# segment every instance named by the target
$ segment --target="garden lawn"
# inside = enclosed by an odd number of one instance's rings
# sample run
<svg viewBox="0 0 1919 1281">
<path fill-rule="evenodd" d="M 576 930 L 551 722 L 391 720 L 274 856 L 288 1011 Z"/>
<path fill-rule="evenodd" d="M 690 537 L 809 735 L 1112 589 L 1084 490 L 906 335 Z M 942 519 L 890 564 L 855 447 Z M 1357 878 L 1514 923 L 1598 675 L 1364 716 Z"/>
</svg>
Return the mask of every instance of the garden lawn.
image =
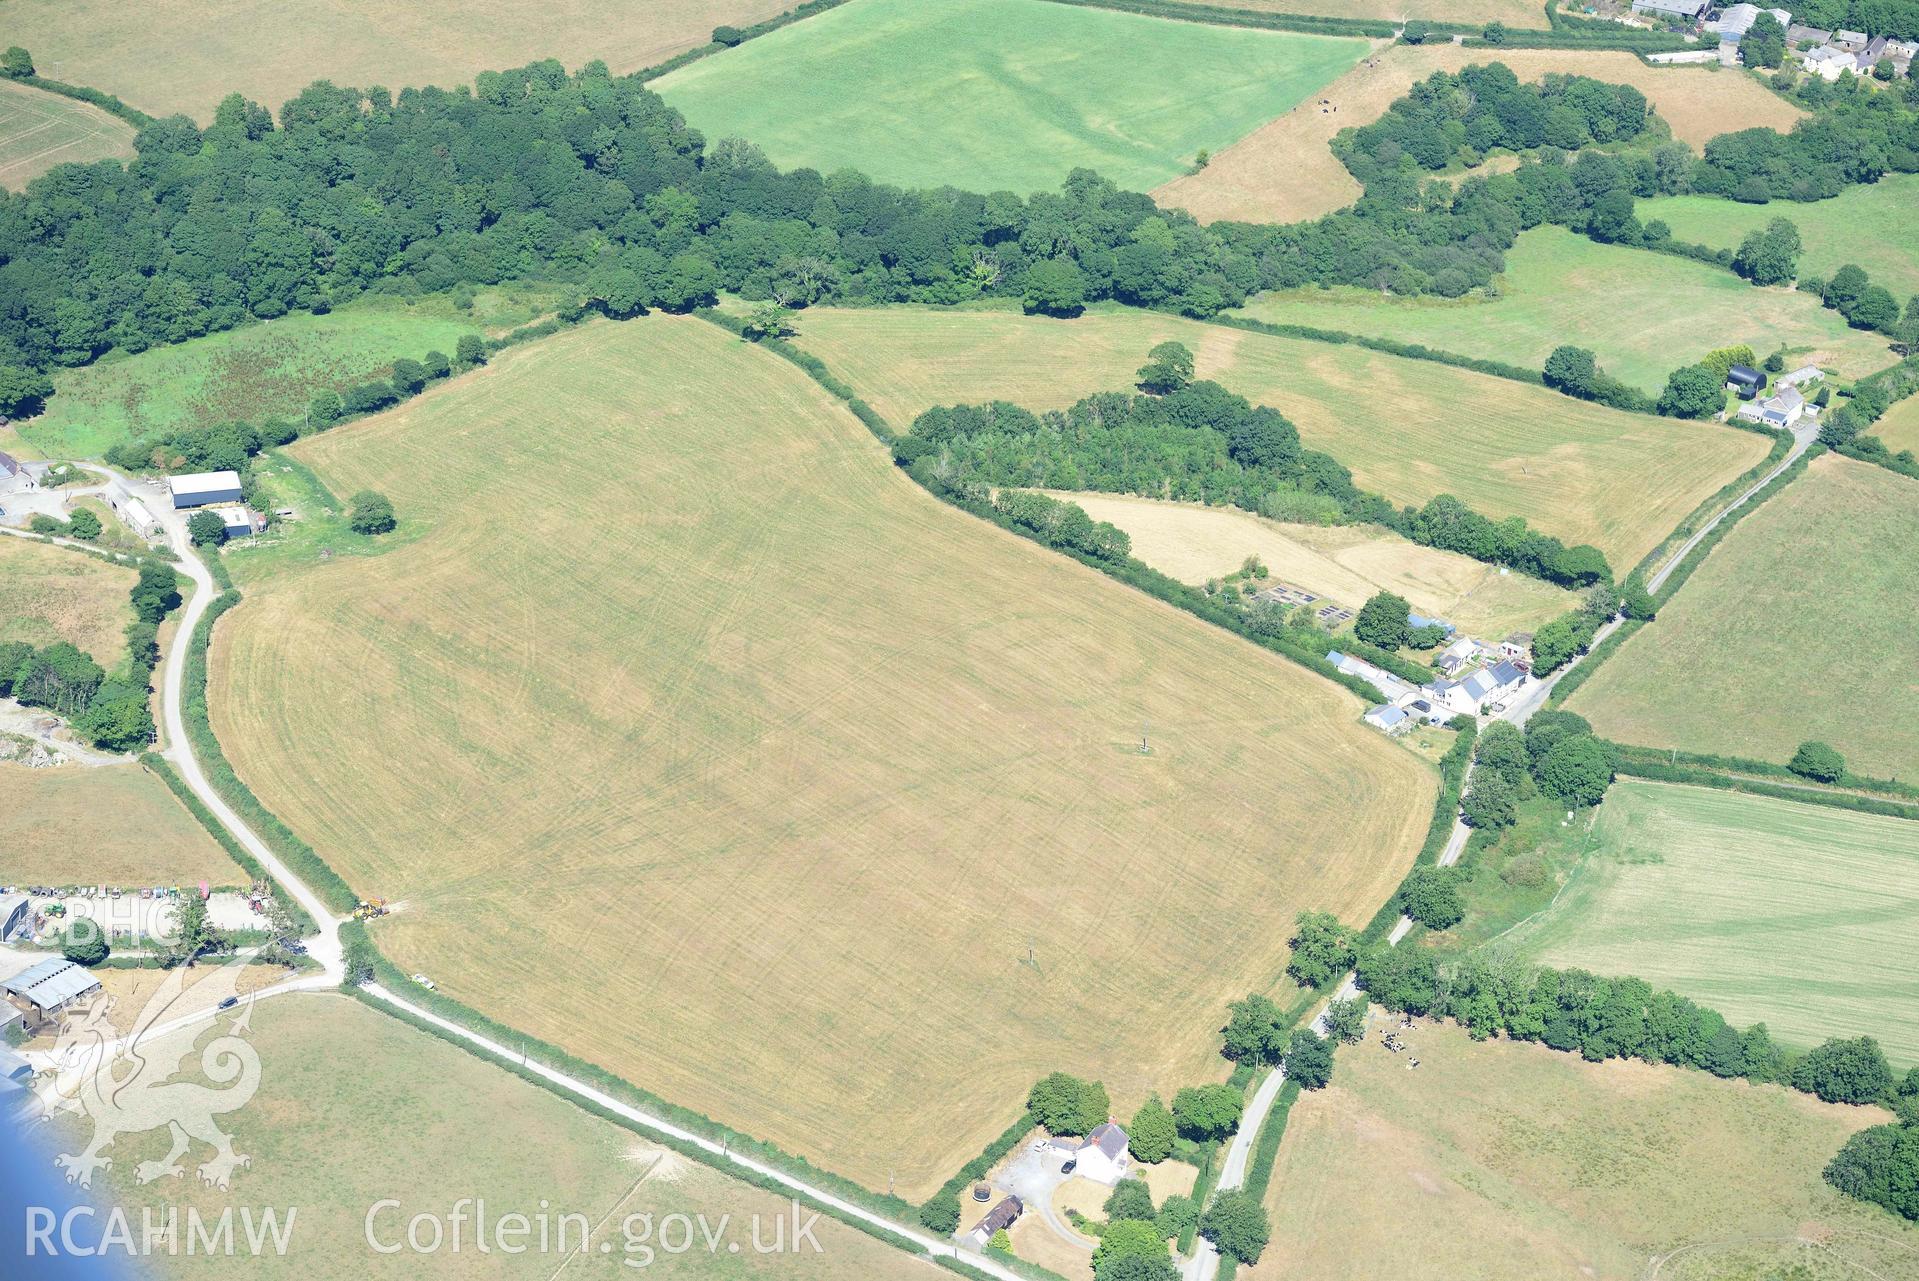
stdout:
<svg viewBox="0 0 1919 1281">
<path fill-rule="evenodd" d="M 1909 1276 L 1919 1255 L 1919 1228 L 1837 1192 L 1821 1181 L 1820 1169 L 1852 1132 L 1890 1118 L 1880 1110 L 1829 1105 L 1779 1087 L 1722 1081 L 1700 1071 L 1621 1060 L 1596 1064 L 1535 1044 L 1473 1041 L 1457 1026 L 1427 1022 L 1403 1035 L 1408 1052 L 1393 1054 L 1379 1040 L 1392 1024 L 1376 1017 L 1366 1042 L 1340 1049 L 1330 1087 L 1301 1095 L 1291 1111 L 1267 1198 L 1273 1238 L 1259 1264 L 1238 1274 L 1247 1281 L 1308 1277 L 1318 1281 L 1538 1281 L 1556 1277 L 1589 1281 L 1724 1281 L 1789 1277 L 1797 1281 Z"/>
<path fill-rule="evenodd" d="M 1238 509 L 1120 495 L 1060 492 L 1054 496 L 1077 503 L 1096 520 L 1111 522 L 1131 536 L 1133 556 L 1173 577 L 1197 585 L 1239 570 L 1248 556 L 1258 556 L 1274 577 L 1355 609 L 1375 593 L 1388 590 L 1405 596 L 1414 610 L 1495 640 L 1516 629 L 1533 629 L 1573 607 L 1573 594 L 1534 578 L 1506 572 L 1459 554 L 1425 547 L 1376 526 L 1327 527 L 1277 522 Z"/>
<path fill-rule="evenodd" d="M 1365 40 L 1244 29 L 1025 0 L 860 0 L 670 73 L 653 86 L 709 138 L 743 137 L 783 167 L 855 168 L 883 182 L 931 187 L 948 184 L 979 192 L 1055 190 L 1074 168 L 1092 168 L 1124 187 L 1144 191 L 1184 171 L 1202 149 L 1219 149 L 1299 102 L 1355 64 L 1369 47 Z"/>
<path fill-rule="evenodd" d="M 95 107 L 36 87 L 0 79 L 0 186 L 17 191 L 58 164 L 132 158 L 133 126 Z"/>
<path fill-rule="evenodd" d="M 436 300 L 411 308 L 393 300 L 373 300 L 323 315 L 297 314 L 54 374 L 56 391 L 41 416 L 19 423 L 22 436 L 49 457 L 98 457 L 115 443 L 176 429 L 238 419 L 256 423 L 272 417 L 304 420 L 311 397 L 323 388 L 339 391 L 358 383 L 388 376 L 395 360 L 437 349 L 451 357 L 461 335 L 480 332 L 480 326 Z"/>
<path fill-rule="evenodd" d="M 1665 197 L 1638 202 L 1637 213 L 1642 222 L 1657 218 L 1666 221 L 1677 239 L 1735 251 L 1746 232 L 1764 228 L 1773 218 L 1784 218 L 1796 224 L 1805 247 L 1798 262 L 1801 275 L 1829 278 L 1842 266 L 1852 262 L 1866 270 L 1871 280 L 1890 289 L 1901 305 L 1919 290 L 1919 175 L 1892 174 L 1871 185 L 1849 187 L 1836 198 L 1808 203 L 1778 200 L 1761 206 L 1706 196 Z"/>
<path fill-rule="evenodd" d="M 1149 1092 L 1225 1075 L 1216 1035 L 1226 1002 L 1269 984 L 1286 963 L 1285 922 L 1309 905 L 1365 921 L 1401 878 L 1427 826 L 1436 779 L 1428 766 L 1363 726 L 1361 700 L 1306 670 L 933 499 L 900 473 L 871 433 L 793 365 L 702 320 L 655 317 L 594 324 L 519 348 L 388 413 L 300 443 L 293 451 L 342 495 L 369 486 L 392 497 L 406 544 L 374 557 L 338 557 L 270 576 L 215 631 L 210 697 L 214 726 L 241 776 L 359 892 L 407 903 L 373 935 L 403 971 L 432 975 L 443 993 L 662 1095 L 878 1188 L 923 1198 L 1017 1116 L 1033 1079 L 1056 1068 L 1100 1076 L 1127 1113 Z"/>
<path fill-rule="evenodd" d="M 0 761 L 0 795 L 6 796 L 10 814 L 4 845 L 0 847 L 0 884 L 151 886 L 229 885 L 245 882 L 246 874 L 177 800 L 161 780 L 138 764 L 99 766 L 70 765 L 37 769 Z"/>
<path fill-rule="evenodd" d="M 134 620 L 129 594 L 138 576 L 134 569 L 73 549 L 11 536 L 0 536 L 0 643 L 19 640 L 39 648 L 66 640 L 90 656 L 110 673 L 126 658 L 125 628 Z"/>
<path fill-rule="evenodd" d="M 1919 699 L 1919 631 L 1912 626 L 1911 603 L 1919 589 L 1919 482 L 1871 465 L 1828 455 L 1731 530 L 1651 624 L 1628 641 L 1568 700 L 1567 707 L 1590 718 L 1601 735 L 1634 744 L 1786 762 L 1808 738 L 1831 742 L 1857 774 L 1913 780 L 1919 773 L 1919 720 L 1909 713 Z"/>
<path fill-rule="evenodd" d="M 756 1217 L 763 1246 L 773 1244 L 775 1217 L 785 1218 L 784 1242 L 795 1246 L 792 1203 L 683 1157 L 444 1041 L 339 994 L 315 994 L 265 1001 L 251 1012 L 249 1039 L 260 1062 L 257 1094 L 219 1121 L 252 1164 L 234 1172 L 229 1192 L 205 1186 L 193 1169 L 211 1150 L 196 1142 L 180 1176 L 138 1183 L 136 1164 L 166 1154 L 167 1128 L 120 1137 L 111 1148 L 110 1194 L 128 1209 L 137 1234 L 143 1209 L 159 1215 L 194 1210 L 211 1222 L 228 1206 L 298 1208 L 288 1249 L 265 1273 L 324 1281 L 362 1281 L 367 1278 L 547 1281 L 556 1275 L 608 1278 L 656 1274 L 695 1281 L 931 1281 L 942 1274 L 932 1265 L 822 1215 L 814 1226 L 812 1246 L 762 1253 L 752 1245 Z M 166 1281 L 248 1280 L 263 1275 L 263 1262 L 241 1249 L 230 1256 L 158 1252 L 151 1274 Z M 199 1024 L 200 1037 L 174 1032 L 148 1051 L 168 1063 L 184 1056 L 182 1078 L 206 1084 L 199 1051 L 214 1040 Z M 432 1215 L 445 1235 L 437 1252 L 405 1248 L 409 1219 Z M 534 1226 L 509 1254 L 493 1234 L 504 1218 L 518 1213 Z M 681 1250 L 679 1226 L 661 1223 L 676 1214 L 694 1218 L 692 1249 Z M 489 1250 L 476 1249 L 476 1217 L 483 1214 Z M 457 1252 L 449 1215 L 465 1214 Z M 709 1250 L 698 1226 L 701 1215 L 719 1243 Z M 433 1229 L 423 1225 L 418 1240 L 431 1244 Z"/>
<path fill-rule="evenodd" d="M 1766 442 L 1749 432 L 1617 412 L 1508 379 L 1346 345 L 1272 336 L 1128 309 L 1101 309 L 1069 322 L 1003 312 L 889 308 L 862 311 L 808 310 L 795 319 L 798 345 L 823 360 L 902 431 L 931 405 L 1004 399 L 1036 411 L 1064 408 L 1088 394 L 1128 389 L 1153 344 L 1175 337 L 1197 353 L 1197 373 L 1290 417 L 1309 446 L 1328 452 L 1352 470 L 1358 483 L 1401 503 L 1419 504 L 1440 493 L 1451 493 L 1494 519 L 1516 514 L 1569 544 L 1591 542 L 1622 572 L 1638 561 L 1700 503 L 1765 455 Z"/>
<path fill-rule="evenodd" d="M 572 70 L 597 57 L 619 74 L 651 66 L 706 42 L 717 24 L 746 26 L 781 13 L 795 0 L 648 0 L 642 7 L 611 0 L 463 0 L 452 22 L 446 6 L 422 0 L 399 0 L 373 7 L 350 0 L 148 0 L 131 24 L 119 0 L 7 0 L 5 38 L 30 48 L 41 74 L 106 90 L 157 117 L 180 112 L 208 125 L 219 101 L 230 92 L 241 93 L 275 111 L 316 79 L 355 86 L 383 85 L 396 95 L 409 86 L 469 84 L 478 72 L 522 66 L 537 59 L 556 58 Z"/>
<path fill-rule="evenodd" d="M 1738 1026 L 1763 1021 L 1779 1040 L 1807 1049 L 1830 1036 L 1874 1035 L 1898 1065 L 1919 1065 L 1919 1026 L 1911 1017 L 1913 994 L 1919 990 L 1919 952 L 1907 945 L 1919 905 L 1919 823 L 1788 801 L 1634 780 L 1620 780 L 1599 809 L 1587 856 L 1550 906 L 1507 936 L 1507 942 L 1540 962 L 1644 979 L 1718 1009 Z"/>
<path fill-rule="evenodd" d="M 1873 372 L 1896 361 L 1884 336 L 1853 330 L 1814 297 L 1787 289 L 1756 289 L 1726 270 L 1689 260 L 1597 243 L 1559 227 L 1539 227 L 1524 233 L 1507 256 L 1500 297 L 1459 299 L 1391 297 L 1356 289 L 1309 289 L 1259 296 L 1243 310 L 1258 319 L 1375 335 L 1537 369 L 1563 343 L 1592 349 L 1607 372 L 1656 396 L 1672 369 L 1698 360 L 1715 347 L 1749 343 L 1760 356 L 1783 346 L 1793 361 L 1817 361 L 1849 379 Z"/>
</svg>

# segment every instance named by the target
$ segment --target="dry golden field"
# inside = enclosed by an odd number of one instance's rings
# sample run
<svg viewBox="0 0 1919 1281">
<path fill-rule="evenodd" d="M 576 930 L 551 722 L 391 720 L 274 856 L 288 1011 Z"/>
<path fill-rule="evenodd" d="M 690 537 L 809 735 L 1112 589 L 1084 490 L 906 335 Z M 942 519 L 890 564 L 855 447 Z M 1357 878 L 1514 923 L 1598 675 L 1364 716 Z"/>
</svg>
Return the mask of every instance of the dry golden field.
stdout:
<svg viewBox="0 0 1919 1281">
<path fill-rule="evenodd" d="M 1258 1266 L 1240 1271 L 1249 1281 L 1310 1277 L 1318 1281 L 1539 1281 L 1545 1278 L 1627 1281 L 1837 1280 L 1852 1277 L 1906 1277 L 1919 1267 L 1919 1229 L 1825 1186 L 1819 1171 L 1852 1131 L 1890 1119 L 1881 1110 L 1829 1105 L 1779 1087 L 1718 1080 L 1701 1071 L 1623 1061 L 1594 1064 L 1535 1044 L 1472 1041 L 1456 1026 L 1425 1023 L 1406 1037 L 1411 1053 L 1394 1055 L 1378 1043 L 1384 1020 L 1375 1019 L 1369 1041 L 1340 1051 L 1331 1087 L 1303 1095 L 1292 1109 L 1267 1198 L 1274 1236 Z"/>
<path fill-rule="evenodd" d="M 1237 508 L 1171 502 L 1124 495 L 1060 492 L 1055 496 L 1080 504 L 1094 519 L 1112 522 L 1131 536 L 1133 555 L 1174 578 L 1197 584 L 1238 570 L 1249 555 L 1257 555 L 1276 578 L 1355 608 L 1382 589 L 1404 595 L 1417 612 L 1447 619 L 1463 629 L 1496 639 L 1516 629 L 1532 629 L 1573 607 L 1573 594 L 1531 577 L 1508 573 L 1461 555 L 1422 546 L 1376 526 L 1326 527 L 1275 522 Z"/>
<path fill-rule="evenodd" d="M 392 412 L 301 444 L 297 451 L 341 494 L 369 485 L 392 496 L 409 542 L 381 556 L 319 563 L 259 585 L 216 634 L 211 698 L 216 728 L 243 778 L 358 889 L 407 904 L 375 934 L 403 970 L 428 973 L 447 994 L 654 1090 L 870 1184 L 922 1196 L 1006 1125 L 1035 1076 L 1056 1068 L 1102 1076 L 1120 1106 L 1221 1072 L 1215 1033 L 1226 1001 L 1272 982 L 1286 956 L 1284 923 L 1308 905 L 1362 920 L 1388 895 L 1425 829 L 1435 779 L 1417 757 L 1364 729 L 1359 700 L 1287 663 L 937 502 L 911 485 L 859 423 L 789 364 L 696 320 L 655 319 L 581 329 L 525 348 Z"/>
<path fill-rule="evenodd" d="M 166 1153 L 167 1129 L 122 1136 L 112 1148 L 111 1189 L 138 1229 L 142 1210 L 192 1209 L 210 1221 L 229 1206 L 298 1206 L 287 1253 L 267 1266 L 241 1249 L 231 1256 L 158 1252 L 150 1275 L 170 1281 L 249 1281 L 262 1275 L 296 1275 L 318 1281 L 438 1281 L 547 1281 L 660 1275 L 680 1281 L 930 1281 L 944 1274 L 932 1265 L 822 1216 L 812 1230 L 818 1245 L 761 1254 L 752 1243 L 756 1215 L 762 1247 L 774 1244 L 776 1218 L 786 1221 L 779 1239 L 795 1245 L 791 1203 L 664 1149 L 459 1049 L 341 995 L 311 994 L 267 1000 L 252 1011 L 250 1039 L 260 1060 L 259 1089 L 246 1105 L 220 1119 L 252 1164 L 234 1172 L 229 1192 L 204 1186 L 189 1164 L 183 1177 L 138 1183 L 136 1164 Z M 204 1024 L 164 1037 L 150 1052 L 155 1058 L 184 1056 L 183 1079 L 206 1083 L 197 1051 L 211 1040 Z M 416 1213 L 434 1216 L 446 1233 L 439 1251 L 405 1249 L 408 1222 Z M 691 1250 L 663 1222 L 672 1215 L 702 1216 L 718 1242 L 712 1250 L 696 1225 Z M 526 1216 L 536 1229 L 504 1252 L 493 1229 L 513 1213 Z M 448 1218 L 458 1208 L 466 1215 L 457 1252 Z M 482 1214 L 491 1251 L 476 1249 L 476 1218 Z M 560 1246 L 561 1215 L 585 1216 L 566 1223 L 566 1246 Z M 188 1160 L 203 1161 L 209 1150 L 196 1144 Z M 539 1245 L 542 1216 L 550 1231 L 545 1249 Z"/>
<path fill-rule="evenodd" d="M 157 777 L 136 764 L 91 767 L 75 765 L 38 769 L 0 762 L 0 794 L 6 797 L 10 816 L 0 856 L 0 884 L 103 884 L 123 886 L 241 884 L 247 876 Z"/>
<path fill-rule="evenodd" d="M 1153 193 L 1161 203 L 1186 209 L 1203 221 L 1289 222 L 1313 218 L 1347 206 L 1360 196 L 1360 187 L 1330 150 L 1330 142 L 1341 129 L 1369 124 L 1413 86 L 1436 71 L 1456 71 L 1467 65 L 1503 62 L 1523 79 L 1536 80 L 1548 73 L 1579 74 L 1639 88 L 1671 127 L 1674 136 L 1698 149 L 1719 133 L 1756 126 L 1787 130 L 1803 113 L 1744 73 L 1693 66 L 1653 67 L 1624 51 L 1535 50 L 1468 48 L 1446 44 L 1388 46 L 1308 100 L 1214 155 L 1208 168 L 1162 185 Z"/>
<path fill-rule="evenodd" d="M 206 124 L 223 96 L 237 91 L 275 111 L 314 80 L 399 91 L 408 86 L 465 84 L 481 71 L 517 67 L 542 58 L 558 58 L 571 70 L 597 58 L 617 73 L 635 71 L 707 42 L 716 24 L 749 25 L 789 9 L 794 0 L 648 0 L 638 7 L 609 0 L 551 0 L 534 6 L 515 0 L 468 0 L 455 8 L 409 0 L 375 7 L 342 0 L 157 0 L 140 6 L 137 22 L 117 0 L 10 0 L 6 8 L 6 40 L 30 48 L 41 75 L 102 89 L 155 116 L 182 112 Z"/>
<path fill-rule="evenodd" d="M 1036 410 L 1063 408 L 1089 393 L 1128 388 L 1152 344 L 1177 337 L 1197 353 L 1198 373 L 1288 415 L 1309 445 L 1327 451 L 1352 470 L 1358 482 L 1398 502 L 1417 503 L 1448 491 L 1495 519 L 1515 514 L 1570 544 L 1592 542 L 1622 571 L 1659 543 L 1696 505 L 1765 454 L 1764 442 L 1749 432 L 1617 412 L 1518 382 L 1351 346 L 1275 337 L 1136 311 L 1098 311 L 1070 322 L 999 312 L 893 308 L 867 311 L 809 310 L 797 318 L 798 345 L 818 356 L 902 431 L 930 405 L 1005 399 Z"/>
<path fill-rule="evenodd" d="M 41 89 L 0 79 L 0 186 L 20 191 L 33 179 L 62 163 L 88 163 L 103 159 L 123 159 L 132 157 L 133 127 L 97 108 Z"/>
<path fill-rule="evenodd" d="M 77 550 L 10 536 L 0 536 L 0 642 L 22 641 L 41 648 L 60 640 L 72 643 L 110 672 L 126 657 L 125 628 L 134 620 L 129 595 L 137 576 L 134 570 Z"/>
</svg>

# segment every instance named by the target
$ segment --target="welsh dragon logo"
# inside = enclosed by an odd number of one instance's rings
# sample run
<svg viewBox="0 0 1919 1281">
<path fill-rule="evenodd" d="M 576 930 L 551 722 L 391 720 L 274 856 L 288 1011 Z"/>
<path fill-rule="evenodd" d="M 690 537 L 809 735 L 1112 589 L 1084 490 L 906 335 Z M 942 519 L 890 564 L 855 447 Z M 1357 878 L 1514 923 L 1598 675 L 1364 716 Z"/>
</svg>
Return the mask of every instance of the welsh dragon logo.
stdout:
<svg viewBox="0 0 1919 1281">
<path fill-rule="evenodd" d="M 188 988 L 185 969 L 172 969 L 140 1012 L 132 1031 L 122 1036 L 108 1019 L 115 1002 L 105 997 L 64 1025 L 48 1058 L 54 1075 L 47 1115 L 75 1112 L 93 1120 L 93 1137 L 82 1151 L 55 1157 L 69 1181 L 90 1188 L 95 1173 L 111 1167 L 112 1159 L 102 1154 L 121 1136 L 141 1134 L 164 1127 L 171 1131 L 171 1149 L 162 1160 L 139 1162 L 134 1173 L 141 1184 L 185 1174 L 181 1162 L 196 1141 L 212 1149 L 212 1155 L 196 1168 L 202 1182 L 227 1190 L 235 1169 L 251 1165 L 216 1119 L 246 1106 L 259 1087 L 260 1057 L 246 1037 L 250 1029 L 251 999 L 242 999 L 223 1028 L 218 1014 L 211 1024 L 218 1033 L 199 1048 L 199 1075 L 225 1089 L 179 1078 L 200 1036 L 208 1029 L 204 1013 L 236 997 L 242 963 L 226 964 Z"/>
</svg>

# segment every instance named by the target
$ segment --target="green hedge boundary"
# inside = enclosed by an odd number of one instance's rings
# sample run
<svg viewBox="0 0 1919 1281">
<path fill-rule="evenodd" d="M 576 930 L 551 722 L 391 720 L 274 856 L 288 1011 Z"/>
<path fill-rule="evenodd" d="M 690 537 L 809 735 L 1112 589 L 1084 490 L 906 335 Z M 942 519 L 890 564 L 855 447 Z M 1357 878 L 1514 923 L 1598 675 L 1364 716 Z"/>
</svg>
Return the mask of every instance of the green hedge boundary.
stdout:
<svg viewBox="0 0 1919 1281">
<path fill-rule="evenodd" d="M 983 1177 L 991 1168 L 1012 1151 L 1022 1138 L 1040 1123 L 1030 1108 L 1000 1135 L 988 1143 L 981 1153 L 966 1163 L 922 1204 L 927 1206 L 950 1196 L 964 1205 L 961 1195 L 971 1183 Z"/>
<path fill-rule="evenodd" d="M 917 1257 L 928 1258 L 920 1246 L 908 1238 L 849 1215 L 805 1193 L 714 1155 L 701 1147 L 654 1130 L 573 1093 L 518 1064 L 486 1052 L 434 1024 L 376 998 L 358 987 L 349 987 L 346 994 L 375 1011 L 444 1042 L 549 1093 L 575 1107 L 698 1162 L 734 1180 L 763 1191 L 790 1198 L 827 1217 L 858 1230 L 883 1243 Z"/>
<path fill-rule="evenodd" d="M 792 9 L 753 25 L 737 28 L 741 38 L 732 45 L 713 42 L 691 49 L 636 73 L 644 84 L 680 68 L 796 22 L 840 6 L 848 0 L 808 0 Z"/>
<path fill-rule="evenodd" d="M 1630 753 L 1650 750 L 1613 745 L 1616 773 L 1656 781 L 1686 784 L 1889 817 L 1919 821 L 1919 804 L 1910 804 L 1844 792 L 1826 791 L 1809 784 L 1802 787 L 1790 787 L 1747 778 L 1733 776 L 1697 766 L 1667 764 L 1634 756 Z"/>
<path fill-rule="evenodd" d="M 700 1113 L 668 1101 L 601 1068 L 522 1031 L 505 1026 L 443 994 L 417 986 L 381 953 L 360 921 L 346 921 L 339 927 L 343 945 L 359 944 L 370 954 L 376 981 L 444 1019 L 503 1044 L 521 1046 L 530 1058 L 583 1080 L 606 1093 L 708 1139 L 725 1142 L 729 1150 L 742 1152 L 799 1177 L 826 1187 L 847 1200 L 904 1224 L 917 1223 L 917 1207 L 898 1196 L 878 1193 L 834 1172 L 824 1170 L 763 1140 L 736 1131 Z M 456 1037 L 447 1038 L 490 1060 L 499 1061 Z"/>
<path fill-rule="evenodd" d="M 1601 664 L 1610 658 L 1633 636 L 1647 625 L 1647 620 L 1630 619 L 1625 622 L 1562 675 L 1547 696 L 1547 707 L 1558 708 L 1581 686 L 1588 680 Z"/>
<path fill-rule="evenodd" d="M 1804 472 L 1814 458 L 1826 452 L 1824 447 L 1815 443 L 1787 468 L 1738 508 L 1732 511 L 1682 560 L 1676 565 L 1654 598 L 1655 604 L 1661 607 L 1668 603 L 1723 538 L 1753 512 Z"/>
<path fill-rule="evenodd" d="M 341 877 L 260 802 L 235 772 L 223 752 L 211 726 L 207 700 L 208 654 L 213 626 L 218 619 L 241 601 L 240 593 L 229 588 L 212 602 L 189 639 L 184 673 L 183 718 L 188 739 L 204 773 L 225 802 L 236 810 L 275 852 L 333 910 L 348 913 L 361 901 Z"/>
<path fill-rule="evenodd" d="M 1724 772 L 1752 774 L 1815 787 L 1827 787 L 1835 791 L 1876 792 L 1889 797 L 1919 800 L 1919 786 L 1886 779 L 1880 779 L 1847 772 L 1835 784 L 1825 785 L 1793 773 L 1787 765 L 1740 757 L 1614 744 L 1616 750 L 1638 754 L 1642 759 L 1670 758 L 1678 762 Z"/>
<path fill-rule="evenodd" d="M 1256 1142 L 1244 1190 L 1263 1204 L 1269 1187 L 1292 1107 L 1303 1091 L 1296 1081 L 1287 1080 L 1265 1119 Z M 1238 1260 L 1233 1256 L 1221 1253 L 1216 1281 L 1230 1281 L 1237 1274 Z"/>
<path fill-rule="evenodd" d="M 1630 571 L 1645 580 L 1658 568 L 1656 564 L 1669 549 L 1691 535 L 1703 521 L 1719 511 L 1729 502 L 1761 480 L 1789 451 L 1792 441 L 1791 432 L 1770 433 L 1774 444 L 1766 456 L 1704 500 L 1676 526 L 1672 532 Z"/>
<path fill-rule="evenodd" d="M 251 881 L 264 881 L 273 886 L 302 935 L 309 936 L 318 932 L 318 926 L 295 898 L 280 891 L 277 881 L 232 835 L 198 796 L 189 788 L 165 759 L 156 752 L 148 751 L 139 757 L 141 765 L 160 778 L 177 799 L 248 876 Z"/>
<path fill-rule="evenodd" d="M 1398 25 L 1385 20 L 1243 10 L 1227 6 L 1172 0 L 1049 0 L 1073 7 L 1097 8 L 1195 23 L 1317 34 L 1391 38 L 1398 32 Z M 1462 34 L 1481 31 L 1481 27 L 1454 23 L 1434 22 L 1427 25 L 1434 34 Z"/>
<path fill-rule="evenodd" d="M 61 96 L 91 105 L 118 118 L 139 130 L 156 123 L 155 118 L 127 104 L 116 96 L 90 87 L 76 85 L 34 74 L 34 75 L 8 77 L 12 82 L 28 85 Z"/>
<path fill-rule="evenodd" d="M 1270 335 L 1340 345 L 1352 345 L 1404 358 L 1441 364 L 1539 387 L 1544 386 L 1542 371 L 1503 362 L 1470 357 L 1424 345 L 1303 325 L 1267 322 L 1244 316 L 1223 313 L 1200 322 Z"/>
<path fill-rule="evenodd" d="M 1156 599 L 1180 609 L 1271 652 L 1279 654 L 1360 696 L 1372 705 L 1379 701 L 1378 691 L 1367 682 L 1339 671 L 1324 656 L 1336 648 L 1330 635 L 1315 632 L 1324 642 L 1306 640 L 1301 632 L 1266 638 L 1255 634 L 1237 615 L 1219 606 L 1198 589 L 1181 583 L 1131 557 L 1122 563 L 1102 560 L 1065 548 L 1051 547 L 989 506 L 958 501 L 946 494 L 934 494 L 934 498 L 978 517 L 1014 535 L 1046 547 Z M 778 338 L 761 338 L 755 344 L 781 356 L 804 371 L 851 410 L 880 441 L 889 445 L 899 437 L 886 421 L 819 360 Z M 706 308 L 694 314 L 743 339 L 741 320 Z"/>
</svg>

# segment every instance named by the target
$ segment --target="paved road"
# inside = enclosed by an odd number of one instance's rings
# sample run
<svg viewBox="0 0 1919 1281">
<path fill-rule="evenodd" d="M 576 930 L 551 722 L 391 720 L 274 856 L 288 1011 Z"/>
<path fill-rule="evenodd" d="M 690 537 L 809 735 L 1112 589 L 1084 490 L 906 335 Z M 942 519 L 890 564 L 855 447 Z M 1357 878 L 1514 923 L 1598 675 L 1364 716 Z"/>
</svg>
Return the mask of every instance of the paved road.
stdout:
<svg viewBox="0 0 1919 1281">
<path fill-rule="evenodd" d="M 1663 567 L 1648 580 L 1648 591 L 1657 592 L 1685 557 L 1730 514 L 1748 502 L 1786 470 L 1807 450 L 1817 437 L 1818 424 L 1803 420 L 1794 430 L 1794 442 L 1782 461 L 1751 487 L 1723 509 L 1676 550 Z"/>
</svg>

